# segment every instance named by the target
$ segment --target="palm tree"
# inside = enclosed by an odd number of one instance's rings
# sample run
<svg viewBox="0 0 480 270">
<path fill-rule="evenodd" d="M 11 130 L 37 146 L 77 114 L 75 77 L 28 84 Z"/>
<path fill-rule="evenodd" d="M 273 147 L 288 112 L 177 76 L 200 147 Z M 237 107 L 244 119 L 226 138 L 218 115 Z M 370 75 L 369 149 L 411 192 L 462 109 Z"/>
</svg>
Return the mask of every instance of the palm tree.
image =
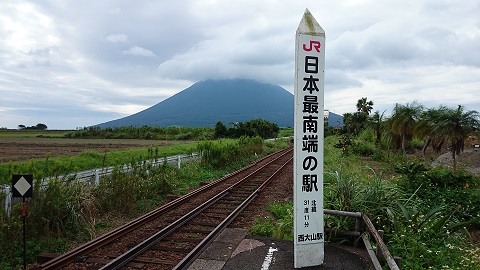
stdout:
<svg viewBox="0 0 480 270">
<path fill-rule="evenodd" d="M 447 114 L 449 109 L 445 106 L 441 106 L 437 109 L 429 109 L 421 113 L 414 132 L 418 137 L 423 137 L 425 142 L 424 146 L 422 150 L 423 155 L 425 158 L 426 151 L 429 146 L 432 145 L 433 151 L 436 153 L 440 152 L 441 148 L 444 144 L 445 140 L 440 134 L 433 132 L 435 126 L 445 114 Z"/>
<path fill-rule="evenodd" d="M 358 112 L 362 112 L 368 115 L 372 111 L 374 103 L 372 102 L 374 101 L 368 101 L 367 103 L 367 97 L 363 97 L 357 101 L 357 110 Z"/>
<path fill-rule="evenodd" d="M 382 133 L 384 128 L 384 123 L 383 119 L 385 111 L 384 112 L 380 114 L 379 111 L 375 111 L 373 115 L 369 117 L 369 122 L 368 120 L 369 125 L 373 130 L 376 136 L 376 142 L 375 142 L 378 149 L 380 149 Z"/>
<path fill-rule="evenodd" d="M 349 134 L 356 136 L 363 130 L 365 129 L 366 122 L 367 118 L 367 115 L 363 113 L 359 112 L 354 112 L 356 113 L 346 113 L 343 115 L 344 123 L 344 128 L 347 132 Z"/>
<path fill-rule="evenodd" d="M 389 120 L 389 126 L 393 134 L 398 135 L 401 139 L 401 146 L 404 156 L 406 156 L 406 144 L 413 136 L 414 127 L 418 120 L 420 114 L 423 110 L 423 106 L 415 102 L 404 105 L 396 104 L 392 116 Z"/>
<path fill-rule="evenodd" d="M 442 113 L 439 118 L 437 123 L 434 124 L 432 132 L 443 138 L 446 142 L 450 143 L 450 151 L 452 155 L 453 163 L 453 171 L 455 175 L 457 165 L 456 160 L 456 156 L 463 152 L 464 148 L 464 143 L 469 134 L 480 127 L 480 115 L 476 110 L 464 112 L 464 107 L 460 105 L 455 109 L 446 109 L 445 113 Z"/>
</svg>

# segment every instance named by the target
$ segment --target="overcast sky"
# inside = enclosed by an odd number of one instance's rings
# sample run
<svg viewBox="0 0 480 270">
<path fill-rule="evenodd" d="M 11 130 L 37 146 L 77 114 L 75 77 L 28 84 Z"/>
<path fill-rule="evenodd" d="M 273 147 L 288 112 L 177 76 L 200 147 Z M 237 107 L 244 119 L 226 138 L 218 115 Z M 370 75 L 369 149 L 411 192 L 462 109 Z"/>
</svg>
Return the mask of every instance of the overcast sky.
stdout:
<svg viewBox="0 0 480 270">
<path fill-rule="evenodd" d="M 97 124 L 132 114 L 158 103 L 200 80 L 211 79 L 245 78 L 279 85 L 293 93 L 295 32 L 307 7 L 326 33 L 325 108 L 339 114 L 356 111 L 356 101 L 364 96 L 374 102 L 374 110 L 391 112 L 396 103 L 406 104 L 416 101 L 430 108 L 443 104 L 453 108 L 460 104 L 468 110 L 480 110 L 480 0 L 428 0 L 379 1 L 375 0 L 321 1 L 291 0 L 156 0 L 113 0 L 91 1 L 44 0 L 40 1 L 2 0 L 0 4 L 0 127 L 15 128 L 20 124 L 28 126 L 44 123 L 51 129 L 71 129 Z"/>
</svg>

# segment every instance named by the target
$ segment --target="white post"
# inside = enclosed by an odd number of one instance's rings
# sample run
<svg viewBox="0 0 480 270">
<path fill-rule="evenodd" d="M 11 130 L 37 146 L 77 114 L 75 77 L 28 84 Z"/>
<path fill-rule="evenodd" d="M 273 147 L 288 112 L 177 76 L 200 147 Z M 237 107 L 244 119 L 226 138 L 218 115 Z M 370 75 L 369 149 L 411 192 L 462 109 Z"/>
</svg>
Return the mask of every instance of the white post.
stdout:
<svg viewBox="0 0 480 270">
<path fill-rule="evenodd" d="M 325 58 L 325 33 L 307 8 L 296 32 L 295 61 L 296 65 L 294 91 L 295 106 L 294 129 L 294 212 L 294 268 L 300 268 L 321 265 L 324 260 L 324 232 L 323 209 L 323 176 L 324 110 L 324 80 Z"/>
<path fill-rule="evenodd" d="M 11 190 L 10 186 L 5 186 L 4 190 L 5 196 L 5 210 L 8 218 L 9 217 L 10 217 L 11 210 L 12 196 Z"/>
<path fill-rule="evenodd" d="M 94 170 L 95 180 L 95 185 L 99 185 L 99 177 L 100 179 L 99 174 L 98 170 Z"/>
<path fill-rule="evenodd" d="M 177 157 L 177 164 L 179 170 L 181 166 L 181 158 L 179 154 Z"/>
</svg>

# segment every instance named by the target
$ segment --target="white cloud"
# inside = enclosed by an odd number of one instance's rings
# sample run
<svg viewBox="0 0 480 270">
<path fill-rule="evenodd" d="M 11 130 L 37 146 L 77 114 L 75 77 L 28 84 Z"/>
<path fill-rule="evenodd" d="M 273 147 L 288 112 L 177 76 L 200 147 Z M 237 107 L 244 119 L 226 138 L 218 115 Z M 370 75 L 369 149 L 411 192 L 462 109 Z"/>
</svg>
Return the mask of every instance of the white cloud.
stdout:
<svg viewBox="0 0 480 270">
<path fill-rule="evenodd" d="M 308 8 L 326 32 L 326 71 L 325 100 L 327 109 L 340 113 L 355 111 L 356 100 L 366 96 L 375 102 L 374 110 L 391 110 L 396 102 L 404 103 L 416 100 L 430 106 L 461 104 L 479 111 L 478 92 L 480 88 L 480 3 L 476 0 L 466 0 L 459 4 L 450 0 L 398 1 L 351 0 L 314 2 L 306 0 L 224 1 L 220 0 L 132 1 L 105 0 L 93 2 L 69 3 L 58 1 L 3 0 L 0 12 L 0 126 L 16 127 L 20 121 L 30 126 L 43 121 L 51 128 L 71 128 L 104 122 L 133 111 L 153 105 L 187 87 L 199 79 L 248 78 L 281 85 L 289 91 L 293 91 L 294 61 L 294 36 L 303 12 Z M 100 112 L 99 104 L 107 104 Z"/>
<path fill-rule="evenodd" d="M 107 41 L 114 43 L 124 43 L 128 41 L 128 39 L 127 35 L 123 34 L 113 34 L 106 37 Z"/>
<path fill-rule="evenodd" d="M 118 114 L 122 117 L 125 116 L 138 112 L 147 108 L 149 107 L 136 104 L 111 104 L 103 102 L 101 102 L 99 103 L 90 104 L 89 107 L 93 110 L 100 112 L 111 113 L 109 112 L 114 112 Z"/>
<path fill-rule="evenodd" d="M 156 56 L 153 52 L 149 50 L 138 46 L 135 46 L 128 49 L 129 50 L 124 50 L 122 53 L 130 55 L 139 56 L 150 57 L 154 57 Z"/>
</svg>

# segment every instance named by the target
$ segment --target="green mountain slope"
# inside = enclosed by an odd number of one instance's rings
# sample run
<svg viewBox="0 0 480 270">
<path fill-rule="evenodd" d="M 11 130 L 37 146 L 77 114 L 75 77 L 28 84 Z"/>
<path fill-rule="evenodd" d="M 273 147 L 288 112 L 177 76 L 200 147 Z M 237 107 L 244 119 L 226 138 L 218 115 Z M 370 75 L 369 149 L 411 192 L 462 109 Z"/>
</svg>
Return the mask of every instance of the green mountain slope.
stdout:
<svg viewBox="0 0 480 270">
<path fill-rule="evenodd" d="M 97 125 L 103 127 L 140 126 L 168 126 L 207 127 L 213 127 L 219 120 L 227 125 L 233 122 L 244 122 L 259 118 L 275 123 L 281 127 L 293 127 L 294 101 L 293 94 L 279 86 L 257 82 L 251 80 L 234 79 L 230 80 L 209 80 L 198 82 L 173 96 L 149 108 L 135 114 Z"/>
</svg>

